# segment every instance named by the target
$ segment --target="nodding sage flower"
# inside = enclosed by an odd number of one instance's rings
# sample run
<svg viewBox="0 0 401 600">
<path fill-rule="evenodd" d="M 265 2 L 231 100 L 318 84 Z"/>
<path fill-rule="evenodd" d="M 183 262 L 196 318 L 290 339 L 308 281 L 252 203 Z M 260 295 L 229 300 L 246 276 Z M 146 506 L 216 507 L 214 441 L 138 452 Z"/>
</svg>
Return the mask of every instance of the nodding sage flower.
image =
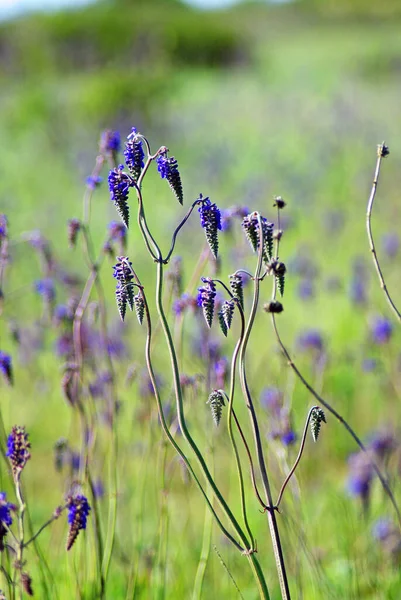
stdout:
<svg viewBox="0 0 401 600">
<path fill-rule="evenodd" d="M 127 138 L 126 146 L 124 151 L 125 161 L 128 168 L 135 183 L 138 179 L 144 166 L 144 159 L 145 155 L 144 153 L 142 140 L 137 138 L 137 129 L 133 126 L 131 134 Z"/>
<path fill-rule="evenodd" d="M 244 308 L 243 284 L 243 280 L 240 274 L 236 273 L 229 276 L 229 284 L 233 295 L 237 300 L 241 307 Z"/>
<path fill-rule="evenodd" d="M 134 180 L 130 175 L 124 172 L 124 165 L 119 165 L 119 166 L 110 171 L 108 177 L 108 182 L 111 200 L 114 204 L 123 222 L 128 229 L 129 221 L 129 211 L 128 202 L 129 188 L 134 186 Z"/>
<path fill-rule="evenodd" d="M 6 493 L 1 491 L 0 496 L 0 551 L 4 551 L 4 539 L 8 531 L 7 527 L 10 527 L 12 523 L 11 510 L 15 510 L 15 506 L 12 504 L 6 501 Z"/>
<path fill-rule="evenodd" d="M 122 322 L 125 318 L 127 303 L 131 311 L 134 309 L 135 302 L 134 297 L 134 292 L 133 275 L 130 268 L 132 264 L 127 257 L 120 256 L 116 258 L 118 261 L 114 267 L 114 271 L 113 276 L 117 281 L 115 294 L 117 305 Z"/>
<path fill-rule="evenodd" d="M 218 237 L 217 232 L 222 229 L 221 218 L 221 212 L 215 203 L 212 203 L 208 197 L 204 198 L 201 193 L 198 200 L 200 203 L 198 210 L 200 217 L 201 226 L 205 229 L 206 238 L 213 256 L 217 259 L 218 249 Z"/>
<path fill-rule="evenodd" d="M 170 187 L 180 204 L 183 204 L 183 192 L 181 178 L 179 173 L 177 160 L 173 157 L 167 157 L 168 150 L 166 147 L 162 153 L 158 156 L 157 161 L 157 167 L 159 172 L 162 179 L 166 179 Z"/>
<path fill-rule="evenodd" d="M 86 529 L 88 515 L 91 508 L 86 497 L 80 493 L 74 496 L 70 496 L 67 501 L 68 513 L 68 519 L 69 529 L 66 550 L 70 550 L 78 536 L 80 530 Z"/>
<path fill-rule="evenodd" d="M 198 288 L 198 305 L 202 307 L 203 313 L 207 324 L 210 329 L 213 321 L 214 311 L 216 292 L 216 287 L 214 282 L 210 278 L 202 277 L 201 280 L 205 285 Z"/>
<path fill-rule="evenodd" d="M 256 252 L 258 251 L 260 245 L 260 241 L 259 220 L 258 222 L 259 213 L 255 211 L 256 212 L 251 213 L 243 218 L 242 225 L 245 235 L 252 249 Z M 274 224 L 267 221 L 265 217 L 260 216 L 263 234 L 264 243 L 263 246 L 263 259 L 266 264 L 273 257 L 273 242 Z"/>
<path fill-rule="evenodd" d="M 25 431 L 25 427 L 19 426 L 14 426 L 8 438 L 6 455 L 9 459 L 11 464 L 14 477 L 18 477 L 24 468 L 31 455 L 29 450 L 31 445 L 28 439 L 28 435 Z"/>
<path fill-rule="evenodd" d="M 285 279 L 286 267 L 284 263 L 279 261 L 272 257 L 267 264 L 267 270 L 268 274 L 272 274 L 276 279 L 281 296 L 283 296 L 285 283 Z"/>
<path fill-rule="evenodd" d="M 13 373 L 11 356 L 1 351 L 0 352 L 0 372 L 8 385 L 13 385 Z"/>
</svg>

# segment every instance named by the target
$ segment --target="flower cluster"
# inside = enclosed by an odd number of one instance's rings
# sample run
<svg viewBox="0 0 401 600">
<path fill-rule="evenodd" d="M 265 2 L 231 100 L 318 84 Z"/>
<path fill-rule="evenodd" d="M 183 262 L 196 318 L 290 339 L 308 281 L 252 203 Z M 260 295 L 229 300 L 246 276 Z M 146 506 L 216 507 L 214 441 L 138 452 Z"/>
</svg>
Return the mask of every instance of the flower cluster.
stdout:
<svg viewBox="0 0 401 600">
<path fill-rule="evenodd" d="M 129 223 L 129 212 L 128 201 L 129 189 L 134 185 L 134 181 L 130 175 L 124 172 L 124 166 L 121 164 L 109 172 L 108 178 L 108 182 L 111 200 L 114 204 L 124 224 L 128 227 Z"/>
<path fill-rule="evenodd" d="M 250 245 L 254 252 L 257 252 L 260 246 L 260 240 L 261 236 L 259 224 L 259 218 L 260 220 L 263 237 L 263 259 L 265 263 L 269 262 L 272 258 L 273 254 L 273 240 L 274 224 L 267 221 L 267 219 L 256 212 L 251 213 L 243 218 L 242 225 L 245 235 Z"/>
<path fill-rule="evenodd" d="M 77 494 L 77 495 L 69 497 L 67 501 L 69 530 L 67 540 L 66 550 L 70 550 L 78 536 L 80 530 L 86 529 L 88 515 L 91 508 L 86 497 L 81 494 Z"/>
<path fill-rule="evenodd" d="M 31 456 L 29 449 L 30 449 L 30 443 L 28 440 L 28 435 L 25 431 L 25 427 L 18 426 L 14 426 L 8 438 L 6 456 L 9 458 L 14 476 L 17 478 L 22 471 Z"/>
<path fill-rule="evenodd" d="M 210 329 L 213 321 L 214 311 L 216 292 L 216 287 L 214 282 L 210 278 L 202 277 L 201 280 L 205 285 L 198 288 L 198 305 L 202 307 L 203 313 L 207 324 Z"/>
<path fill-rule="evenodd" d="M 167 157 L 168 148 L 164 148 L 166 149 L 158 155 L 157 161 L 157 165 L 158 171 L 162 179 L 166 179 L 170 187 L 180 204 L 183 204 L 183 192 L 181 178 L 178 168 L 177 160 L 173 157 Z"/>
<path fill-rule="evenodd" d="M 218 250 L 218 236 L 217 232 L 222 229 L 221 218 L 221 213 L 215 203 L 212 204 L 208 197 L 204 198 L 201 193 L 198 200 L 200 203 L 198 210 L 200 217 L 201 226 L 205 229 L 206 238 L 212 253 L 216 259 L 217 258 Z"/>
<path fill-rule="evenodd" d="M 100 144 L 100 152 L 106 155 L 111 153 L 114 157 L 120 150 L 121 142 L 120 133 L 117 131 L 107 130 L 102 133 Z"/>
<path fill-rule="evenodd" d="M 13 373 L 11 356 L 1 351 L 0 352 L 0 372 L 7 384 L 12 385 L 13 383 Z"/>
<path fill-rule="evenodd" d="M 144 166 L 144 159 L 145 155 L 144 153 L 142 140 L 137 136 L 137 130 L 134 126 L 130 135 L 128 136 L 124 152 L 125 160 L 127 166 L 134 181 L 137 182 Z"/>
<path fill-rule="evenodd" d="M 133 275 L 131 270 L 132 264 L 127 257 L 120 256 L 116 258 L 118 261 L 114 267 L 114 271 L 113 276 L 117 281 L 115 294 L 117 305 L 122 322 L 125 318 L 127 303 L 131 311 L 134 309 L 135 300 L 134 299 L 134 290 Z"/>
</svg>

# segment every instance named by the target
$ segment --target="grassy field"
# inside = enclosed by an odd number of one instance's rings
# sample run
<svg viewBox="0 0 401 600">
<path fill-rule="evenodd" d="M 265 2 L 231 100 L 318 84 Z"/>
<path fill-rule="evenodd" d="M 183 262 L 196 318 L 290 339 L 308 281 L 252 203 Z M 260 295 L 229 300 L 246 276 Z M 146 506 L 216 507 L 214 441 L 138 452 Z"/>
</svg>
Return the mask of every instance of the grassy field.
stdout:
<svg viewBox="0 0 401 600">
<path fill-rule="evenodd" d="M 91 257 L 101 256 L 100 287 L 94 286 L 84 313 L 85 350 L 81 367 L 81 399 L 73 407 L 62 392 L 66 363 L 78 361 L 68 338 L 72 322 L 57 320 L 57 306 L 79 301 L 90 273 L 82 234 L 75 249 L 68 248 L 67 219 L 82 218 L 86 179 L 94 167 L 101 130 L 120 130 L 123 141 L 134 125 L 149 139 L 153 152 L 165 144 L 178 161 L 184 189 L 184 207 L 180 206 L 152 164 L 142 187 L 148 225 L 166 253 L 175 227 L 201 192 L 225 212 L 233 206 L 255 210 L 277 224 L 273 196 L 284 197 L 280 258 L 287 266 L 283 313 L 276 318 L 283 341 L 306 379 L 351 424 L 381 467 L 399 501 L 401 379 L 398 324 L 384 298 L 372 263 L 365 228 L 365 214 L 376 162 L 376 145 L 385 139 L 391 153 L 383 162 L 372 225 L 386 282 L 396 304 L 400 304 L 398 244 L 401 178 L 400 23 L 398 15 L 319 14 L 310 7 L 244 5 L 226 12 L 198 13 L 175 4 L 131 7 L 122 1 L 60 16 L 20 20 L 0 31 L 0 134 L 3 143 L 0 164 L 0 210 L 9 220 L 9 260 L 1 274 L 0 350 L 13 358 L 14 386 L 0 380 L 1 413 L 6 436 L 15 424 L 26 426 L 33 454 L 21 476 L 27 508 L 25 540 L 31 537 L 79 483 L 92 508 L 86 529 L 69 552 L 64 549 L 68 528 L 65 512 L 23 551 L 37 598 L 99 598 L 101 551 L 110 549 L 115 502 L 117 506 L 114 543 L 104 598 L 258 598 L 257 588 L 247 561 L 211 522 L 202 497 L 179 457 L 164 439 L 145 364 L 146 329 L 130 312 L 122 326 L 115 303 L 112 271 L 118 247 L 111 258 L 102 252 L 110 221 L 118 219 L 107 188 L 108 166 L 102 170 L 103 183 L 93 193 L 90 219 Z M 293 598 L 398 599 L 401 586 L 399 570 L 401 540 L 395 510 L 349 434 L 329 413 L 316 445 L 309 436 L 301 463 L 284 495 L 278 519 Z M 184 405 L 189 427 L 229 505 L 241 523 L 240 497 L 233 453 L 226 427 L 227 406 L 219 428 L 214 426 L 206 400 L 212 388 L 221 386 L 215 364 L 228 365 L 240 332 L 238 316 L 226 340 L 215 323 L 209 333 L 199 312 L 188 311 L 183 320 L 173 312 L 174 295 L 167 280 L 164 297 L 182 372 L 192 383 L 185 388 Z M 274 498 L 296 457 L 307 413 L 316 402 L 284 360 L 263 304 L 271 299 L 271 277 L 262 281 L 260 301 L 246 359 L 248 379 L 258 416 Z M 255 270 L 256 260 L 243 235 L 240 219 L 234 217 L 231 230 L 219 232 L 219 263 L 205 252 L 205 239 L 196 209 L 177 240 L 175 255 L 182 257 L 183 289 L 194 297 L 202 275 L 224 279 L 238 268 Z M 153 360 L 171 431 L 194 465 L 195 460 L 178 427 L 169 359 L 155 305 L 156 265 L 146 251 L 136 221 L 136 201 L 131 191 L 131 221 L 126 252 L 145 287 L 153 319 Z M 245 452 L 238 439 L 245 480 L 248 517 L 272 600 L 281 597 L 267 521 L 253 494 Z M 13 572 L 14 552 L 1 552 L 2 588 L 7 599 L 20 596 L 3 574 Z M 238 380 L 234 404 L 254 454 L 251 429 Z M 8 501 L 18 504 L 7 458 L 1 463 L 0 480 Z M 37 282 L 52 279 L 56 299 L 38 293 Z M 65 438 L 61 470 L 55 467 L 56 443 Z M 202 591 L 197 591 L 201 556 L 206 565 Z M 252 283 L 245 291 L 245 312 L 251 308 Z M 280 405 L 279 413 L 267 399 L 274 397 Z M 284 433 L 297 435 L 291 444 Z M 9 545 L 18 543 L 8 534 Z"/>
</svg>

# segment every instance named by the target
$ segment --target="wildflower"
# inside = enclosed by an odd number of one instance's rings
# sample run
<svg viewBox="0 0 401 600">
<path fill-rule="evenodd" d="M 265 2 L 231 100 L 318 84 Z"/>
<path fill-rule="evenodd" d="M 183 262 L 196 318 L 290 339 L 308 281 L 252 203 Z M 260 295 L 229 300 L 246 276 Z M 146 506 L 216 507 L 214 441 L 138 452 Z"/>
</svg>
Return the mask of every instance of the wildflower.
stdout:
<svg viewBox="0 0 401 600">
<path fill-rule="evenodd" d="M 243 279 L 240 274 L 236 273 L 229 276 L 230 282 L 230 287 L 233 295 L 237 300 L 240 306 L 244 309 L 244 305 L 243 286 L 244 284 Z"/>
<path fill-rule="evenodd" d="M 11 526 L 12 523 L 11 510 L 15 510 L 15 506 L 12 504 L 6 501 L 6 493 L 1 491 L 0 496 L 0 551 L 4 551 L 4 539 L 7 533 L 7 528 Z"/>
<path fill-rule="evenodd" d="M 209 278 L 202 277 L 201 280 L 205 285 L 199 288 L 198 289 L 198 305 L 202 307 L 204 316 L 207 324 L 210 329 L 213 320 L 216 292 L 216 287 L 214 282 Z"/>
<path fill-rule="evenodd" d="M 217 231 L 222 229 L 221 220 L 221 215 L 220 211 L 215 203 L 212 204 L 209 198 L 204 198 L 200 193 L 199 200 L 201 203 L 198 209 L 201 225 L 205 230 L 206 238 L 212 253 L 216 259 L 217 258 L 218 248 L 218 242 Z"/>
<path fill-rule="evenodd" d="M 296 433 L 291 429 L 288 429 L 288 430 L 281 434 L 280 438 L 283 445 L 288 446 L 292 445 L 296 441 L 297 437 Z"/>
<path fill-rule="evenodd" d="M 1 351 L 0 352 L 0 372 L 8 385 L 13 385 L 13 376 L 12 361 L 11 356 Z"/>
<path fill-rule="evenodd" d="M 34 596 L 34 594 L 32 586 L 32 579 L 28 573 L 26 572 L 22 572 L 21 575 L 21 583 L 24 590 L 28 596 Z"/>
<path fill-rule="evenodd" d="M 207 402 L 210 406 L 213 420 L 216 426 L 218 426 L 220 422 L 222 414 L 222 409 L 225 403 L 224 393 L 220 390 L 213 390 L 209 396 Z"/>
<path fill-rule="evenodd" d="M 128 174 L 124 172 L 124 165 L 119 165 L 119 166 L 110 171 L 108 177 L 108 182 L 111 200 L 114 204 L 124 224 L 128 227 L 129 221 L 129 211 L 128 202 L 129 188 L 134 185 L 133 179 Z"/>
<path fill-rule="evenodd" d="M 259 229 L 259 218 L 262 227 L 264 244 L 263 245 L 263 259 L 266 264 L 272 259 L 273 251 L 273 237 L 274 225 L 266 220 L 267 219 L 259 215 L 256 211 L 244 217 L 242 224 L 246 237 L 254 252 L 257 252 L 259 248 L 261 235 Z"/>
<path fill-rule="evenodd" d="M 398 528 L 389 518 L 379 518 L 374 524 L 372 528 L 372 535 L 381 545 L 383 549 L 395 562 L 399 562 L 401 555 L 401 535 Z"/>
<path fill-rule="evenodd" d="M 77 494 L 77 495 L 69 497 L 67 501 L 69 530 L 67 540 L 66 550 L 70 550 L 78 536 L 80 530 L 86 529 L 88 515 L 91 508 L 86 497 L 81 494 Z"/>
<path fill-rule="evenodd" d="M 123 322 L 125 317 L 127 304 L 128 304 L 131 311 L 134 309 L 134 291 L 133 276 L 131 269 L 132 264 L 127 257 L 120 256 L 116 258 L 118 261 L 114 267 L 113 277 L 117 279 L 117 284 L 115 294 L 117 304 L 121 319 Z"/>
<path fill-rule="evenodd" d="M 129 170 L 134 181 L 136 182 L 138 179 L 144 166 L 144 153 L 142 140 L 136 138 L 137 131 L 135 127 L 132 128 L 132 133 L 128 136 L 126 144 L 124 153 L 125 159 L 126 164 Z"/>
<path fill-rule="evenodd" d="M 183 204 L 183 192 L 181 178 L 179 173 L 177 160 L 173 157 L 168 158 L 167 155 L 168 151 L 166 147 L 165 151 L 160 154 L 157 159 L 157 167 L 159 172 L 162 179 L 166 179 L 170 187 L 180 204 Z"/>
<path fill-rule="evenodd" d="M 28 440 L 28 435 L 25 431 L 25 427 L 18 426 L 14 426 L 9 436 L 8 435 L 6 456 L 9 458 L 14 476 L 19 476 L 31 456 L 29 451 L 30 447 L 30 443 Z"/>
<path fill-rule="evenodd" d="M 371 324 L 371 333 L 372 339 L 375 344 L 380 345 L 387 343 L 390 339 L 393 331 L 393 327 L 391 322 L 387 319 L 383 317 L 376 317 Z"/>
</svg>

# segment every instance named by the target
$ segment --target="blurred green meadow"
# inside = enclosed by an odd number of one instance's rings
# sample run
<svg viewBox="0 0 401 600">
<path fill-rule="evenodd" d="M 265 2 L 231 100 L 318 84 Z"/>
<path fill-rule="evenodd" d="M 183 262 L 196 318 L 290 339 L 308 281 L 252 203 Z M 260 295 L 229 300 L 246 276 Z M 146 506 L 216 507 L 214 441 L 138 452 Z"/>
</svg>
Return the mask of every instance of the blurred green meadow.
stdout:
<svg viewBox="0 0 401 600">
<path fill-rule="evenodd" d="M 100 134 L 105 129 L 119 130 L 123 141 L 134 126 L 149 139 L 154 152 L 164 144 L 177 159 L 184 187 L 184 208 L 180 207 L 154 167 L 144 180 L 143 193 L 150 229 L 167 251 L 173 230 L 200 192 L 224 211 L 235 205 L 258 211 L 275 223 L 274 195 L 283 196 L 281 258 L 287 266 L 283 313 L 276 318 L 284 341 L 307 380 L 346 418 L 364 441 L 390 439 L 380 462 L 399 502 L 400 449 L 401 335 L 378 282 L 366 238 L 365 216 L 376 160 L 376 145 L 385 139 L 391 155 L 384 160 L 373 216 L 373 230 L 386 281 L 396 303 L 401 303 L 399 233 L 401 174 L 401 3 L 356 2 L 318 3 L 310 1 L 273 5 L 247 3 L 222 11 L 200 11 L 174 1 L 131 2 L 115 0 L 68 12 L 24 17 L 0 25 L 0 212 L 7 216 L 10 230 L 9 261 L 4 275 L 0 335 L 0 350 L 12 356 L 15 382 L 11 387 L 0 381 L 1 412 L 7 434 L 15 424 L 24 425 L 30 436 L 32 456 L 22 475 L 31 528 L 34 532 L 49 518 L 80 474 L 72 457 L 82 450 L 81 420 L 64 397 L 61 385 L 66 359 L 60 349 L 61 330 L 48 315 L 34 284 L 44 277 L 36 240 L 45 238 L 54 258 L 56 304 L 65 304 L 71 295 L 80 297 L 89 273 L 80 246 L 68 248 L 67 219 L 81 218 L 85 181 L 94 168 Z M 101 395 L 88 391 L 88 413 L 97 427 L 90 464 L 93 480 L 103 487 L 98 499 L 100 529 L 106 537 L 110 505 L 117 499 L 116 535 L 105 598 L 191 599 L 208 521 L 203 500 L 178 457 L 165 443 L 147 378 L 144 351 L 146 332 L 129 313 L 121 326 L 114 298 L 113 259 L 105 256 L 100 275 L 106 301 L 112 360 L 116 374 L 118 410 L 114 428 L 118 449 L 115 464 L 111 459 L 114 440 Z M 374 535 L 378 520 L 397 518 L 377 479 L 369 480 L 367 498 L 353 489 L 350 456 L 358 449 L 342 426 L 329 414 L 316 444 L 308 437 L 303 458 L 283 499 L 279 520 L 293 599 L 395 599 L 401 597 L 401 540 L 397 528 L 391 543 Z M 260 307 L 250 341 L 247 361 L 248 377 L 260 420 L 274 496 L 295 459 L 308 409 L 316 403 L 283 360 L 267 314 Z M 38 550 L 28 547 L 24 556 L 37 598 L 98 598 L 95 517 L 91 511 L 88 528 L 66 553 L 67 522 L 64 514 L 38 537 Z M 183 325 L 182 373 L 201 382 L 185 393 L 186 413 L 196 439 L 234 511 L 240 516 L 238 485 L 224 417 L 216 429 L 209 414 L 205 357 L 196 350 L 202 330 L 195 316 L 187 314 Z M 256 587 L 245 559 L 213 525 L 201 598 L 258 598 Z M 175 416 L 169 361 L 154 305 L 155 270 L 136 226 L 135 204 L 132 199 L 127 253 L 144 284 L 154 317 L 153 359 L 166 407 L 170 402 L 173 428 Z M 249 517 L 258 545 L 258 555 L 273 600 L 280 596 L 267 521 L 253 497 L 243 448 Z M 255 269 L 255 258 L 243 237 L 239 219 L 233 219 L 232 230 L 220 232 L 218 274 L 223 281 L 237 268 Z M 200 282 L 191 280 L 206 240 L 196 211 L 178 239 L 175 253 L 182 257 L 183 289 L 194 295 Z M 90 230 L 96 256 L 102 250 L 109 222 L 119 218 L 109 198 L 106 166 L 92 200 Z M 297 440 L 289 445 L 273 434 L 272 416 L 261 400 L 267 389 L 277 389 L 284 399 Z M 239 330 L 237 323 L 226 340 L 214 325 L 208 341 L 229 363 Z M 108 369 L 102 352 L 91 357 L 89 348 L 84 369 L 88 390 Z M 65 437 L 72 452 L 60 471 L 55 468 L 55 443 Z M 5 461 L 0 462 L 0 489 L 14 502 L 12 481 Z M 84 319 L 88 331 L 98 331 L 96 289 Z M 374 339 L 374 324 L 382 316 L 393 325 L 385 340 Z M 238 385 L 235 405 L 250 437 L 246 411 Z M 213 277 L 217 267 L 210 254 L 200 274 Z M 269 277 L 261 287 L 261 306 L 272 297 Z M 172 295 L 166 283 L 165 297 L 173 327 Z M 313 331 L 319 343 L 302 343 L 301 336 Z M 175 327 L 175 342 L 181 346 L 180 330 Z M 117 493 L 110 491 L 117 472 Z M 7 569 L 7 559 L 2 552 L 1 567 Z M 92 499 L 86 479 L 82 489 Z M 4 577 L 0 586 L 9 598 Z"/>
</svg>

